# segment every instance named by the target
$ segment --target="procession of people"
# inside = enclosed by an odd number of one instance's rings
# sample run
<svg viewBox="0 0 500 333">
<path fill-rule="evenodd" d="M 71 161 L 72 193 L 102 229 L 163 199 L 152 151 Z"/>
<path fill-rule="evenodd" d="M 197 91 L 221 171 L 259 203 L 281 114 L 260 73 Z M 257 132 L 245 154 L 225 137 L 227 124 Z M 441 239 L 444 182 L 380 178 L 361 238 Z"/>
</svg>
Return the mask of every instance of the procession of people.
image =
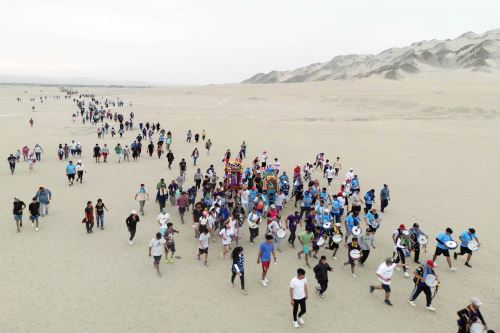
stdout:
<svg viewBox="0 0 500 333">
<path fill-rule="evenodd" d="M 242 296 L 251 294 L 244 281 L 255 278 L 264 287 L 270 286 L 270 271 L 280 268 L 270 264 L 283 260 L 295 260 L 298 268 L 290 283 L 290 303 L 292 307 L 293 327 L 305 326 L 306 302 L 309 297 L 306 275 L 313 273 L 318 283 L 316 293 L 321 298 L 325 297 L 329 281 L 328 274 L 343 274 L 332 264 L 343 258 L 341 267 L 349 271 L 354 280 L 360 274 L 373 274 L 379 284 L 367 286 L 368 291 L 384 290 L 384 304 L 403 306 L 391 300 L 391 281 L 395 271 L 408 280 L 413 275 L 414 289 L 408 289 L 407 306 L 416 307 L 419 295 L 424 292 L 426 309 L 434 313 L 438 309 L 431 304 L 440 286 L 439 276 L 444 273 L 439 262 L 444 256 L 450 273 L 461 274 L 453 264 L 463 260 L 466 269 L 472 269 L 471 260 L 481 247 L 475 228 L 471 225 L 454 240 L 452 227 L 447 227 L 433 238 L 421 230 L 422 221 L 412 221 L 410 229 L 401 223 L 391 234 L 386 231 L 394 226 L 385 226 L 384 214 L 390 214 L 392 198 L 389 185 L 381 182 L 378 190 L 364 187 L 362 175 L 351 167 L 343 178 L 341 157 L 321 152 L 314 157 L 314 163 L 292 160 L 294 167 L 289 177 L 278 158 L 265 151 L 249 161 L 246 155 L 251 151 L 244 140 L 236 154 L 227 149 L 217 165 L 204 166 L 203 156 L 196 146 L 190 156 L 174 155 L 174 134 L 157 122 L 139 122 L 132 111 L 127 117 L 119 111 L 124 105 L 123 100 L 101 99 L 91 95 L 80 94 L 73 102 L 77 108 L 72 117 L 97 128 L 97 143 L 88 150 L 76 139 L 58 146 L 54 158 L 66 163 L 60 169 L 66 174 L 68 185 L 82 184 L 86 170 L 82 159 L 91 154 L 95 163 L 140 163 L 141 158 L 165 158 L 167 169 L 178 168 L 178 175 L 167 182 L 164 177 L 154 186 L 140 185 L 132 197 L 138 204 L 122 219 L 129 234 L 128 243 L 132 247 L 138 225 L 150 218 L 153 208 L 149 201 L 154 199 L 159 206 L 159 215 L 154 215 L 158 227 L 147 247 L 157 276 L 162 277 L 160 262 L 175 263 L 177 224 L 192 224 L 195 239 L 188 245 L 198 250 L 193 262 L 199 261 L 210 270 L 209 260 L 227 260 L 231 287 L 238 276 Z M 36 231 L 43 230 L 43 219 L 52 200 L 52 192 L 41 185 L 28 206 L 16 196 L 13 202 L 13 214 L 17 232 L 23 231 L 23 211 L 28 208 L 32 225 Z M 95 204 L 90 199 L 75 220 L 81 221 L 90 237 L 95 223 L 105 233 L 104 215 L 110 208 L 98 197 Z M 22 160 L 32 165 L 49 158 L 37 143 L 32 149 L 25 145 L 7 157 L 10 173 L 15 176 L 16 165 Z M 468 307 L 458 312 L 459 332 L 472 332 L 471 326 L 478 321 L 487 326 L 479 310 L 481 302 L 475 296 Z M 248 246 L 258 246 L 257 264 L 261 267 L 260 277 L 247 276 L 244 248 Z M 213 144 L 204 129 L 188 129 L 184 142 L 190 144 L 204 144 L 208 155 Z M 373 273 L 364 269 L 372 251 L 382 251 L 388 255 Z M 125 141 L 113 147 L 100 142 L 109 136 L 114 137 L 117 133 Z M 375 239 L 392 237 L 392 248 L 375 247 Z M 432 258 L 428 256 L 426 248 L 436 241 Z M 157 191 L 150 194 L 148 187 Z M 110 156 L 110 147 L 115 157 Z"/>
</svg>

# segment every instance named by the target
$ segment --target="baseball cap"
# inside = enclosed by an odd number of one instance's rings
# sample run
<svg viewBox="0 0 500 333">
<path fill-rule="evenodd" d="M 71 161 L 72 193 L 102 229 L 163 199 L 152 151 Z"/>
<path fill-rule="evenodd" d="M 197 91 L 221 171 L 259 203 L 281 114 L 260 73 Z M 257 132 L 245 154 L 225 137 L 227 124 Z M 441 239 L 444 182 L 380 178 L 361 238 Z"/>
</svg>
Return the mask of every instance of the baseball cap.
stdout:
<svg viewBox="0 0 500 333">
<path fill-rule="evenodd" d="M 405 225 L 404 224 L 400 224 L 399 229 L 405 229 Z"/>
<path fill-rule="evenodd" d="M 428 266 L 430 266 L 432 268 L 436 267 L 435 266 L 435 262 L 434 264 L 433 260 L 429 259 L 430 260 L 426 260 L 428 261 L 426 262 Z"/>
<path fill-rule="evenodd" d="M 472 297 L 471 299 L 471 303 L 477 306 L 478 307 L 482 305 L 482 303 L 478 297 Z"/>
<path fill-rule="evenodd" d="M 132 210 L 131 213 L 132 214 L 137 214 L 137 211 L 136 210 Z"/>
</svg>

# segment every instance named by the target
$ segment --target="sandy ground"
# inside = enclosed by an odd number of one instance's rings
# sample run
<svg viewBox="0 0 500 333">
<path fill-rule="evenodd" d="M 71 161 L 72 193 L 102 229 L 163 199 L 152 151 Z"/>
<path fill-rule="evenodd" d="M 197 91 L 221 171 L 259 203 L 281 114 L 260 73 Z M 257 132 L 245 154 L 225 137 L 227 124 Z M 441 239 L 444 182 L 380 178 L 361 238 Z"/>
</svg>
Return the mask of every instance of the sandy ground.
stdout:
<svg viewBox="0 0 500 333">
<path fill-rule="evenodd" d="M 209 157 L 200 143 L 202 170 L 213 162 L 222 171 L 221 155 L 229 147 L 236 153 L 243 138 L 247 142 L 249 160 L 266 149 L 272 157 L 279 157 L 283 168 L 290 173 L 295 163 L 312 161 L 317 152 L 324 151 L 330 158 L 341 155 L 345 169 L 354 166 L 361 179 L 362 189 L 380 188 L 383 183 L 389 183 L 393 199 L 375 240 L 377 246 L 364 267 L 357 267 L 358 279 L 353 279 L 340 263 L 347 255 L 341 248 L 338 262 L 328 260 L 337 269 L 331 274 L 327 298 L 321 299 L 311 292 L 303 331 L 333 330 L 342 332 L 354 328 L 359 331 L 416 332 L 423 328 L 432 332 L 455 332 L 456 311 L 466 305 L 470 296 L 480 296 L 483 302 L 483 313 L 492 328 L 500 328 L 500 293 L 498 231 L 496 207 L 498 203 L 500 128 L 498 113 L 500 78 L 481 75 L 434 77 L 430 75 L 401 82 L 373 80 L 279 85 L 242 85 L 145 89 L 83 88 L 79 91 L 132 101 L 133 106 L 122 108 L 127 113 L 133 110 L 140 121 L 157 121 L 174 133 L 173 150 L 177 164 L 182 156 L 188 158 L 195 145 L 184 142 L 187 129 L 201 132 L 203 128 L 215 144 Z M 260 265 L 256 264 L 257 247 L 249 244 L 247 227 L 241 242 L 246 251 L 246 279 L 248 295 L 244 296 L 229 286 L 230 260 L 219 260 L 220 242 L 211 243 L 208 269 L 196 261 L 197 245 L 190 225 L 181 225 L 176 211 L 167 205 L 180 232 L 176 239 L 177 255 L 182 257 L 174 264 L 161 264 L 163 278 L 156 277 L 147 253 L 148 243 L 156 231 L 157 205 L 151 200 L 139 225 L 135 245 L 128 246 L 125 219 L 131 209 L 137 208 L 133 195 L 142 181 L 153 192 L 156 183 L 162 176 L 169 181 L 178 174 L 178 167 L 167 171 L 166 161 L 142 157 L 140 162 L 96 164 L 91 160 L 91 148 L 97 142 L 113 147 L 118 142 L 130 145 L 134 131 L 121 140 L 108 138 L 99 140 L 92 125 L 70 122 L 75 108 L 67 99 L 36 104 L 36 112 L 31 112 L 30 96 L 58 94 L 58 89 L 49 87 L 0 86 L 0 150 L 4 163 L 0 171 L 2 225 L 1 277 L 2 313 L 0 320 L 0 332 L 156 332 L 171 330 L 176 332 L 287 331 L 293 330 L 287 284 L 304 262 L 297 259 L 295 250 L 284 244 L 276 266 L 271 267 L 268 288 L 259 285 Z M 376 282 L 375 269 L 392 251 L 390 233 L 400 222 L 409 225 L 417 220 L 426 234 L 435 235 L 449 225 L 457 234 L 470 226 L 475 227 L 484 247 L 472 258 L 470 270 L 459 258 L 456 273 L 447 272 L 443 257 L 438 259 L 441 289 L 434 301 L 437 313 L 426 312 L 423 294 L 417 301 L 418 307 L 413 309 L 407 302 L 413 283 L 395 272 L 391 308 L 384 305 L 382 293 L 368 294 L 368 286 Z M 12 197 L 16 196 L 28 203 L 40 184 L 54 192 L 49 216 L 42 219 L 40 232 L 36 233 L 29 225 L 26 212 L 24 231 L 18 235 L 11 214 Z M 70 143 L 72 139 L 82 141 L 87 171 L 83 184 L 69 187 L 64 176 L 66 163 L 56 160 L 56 148 L 59 143 Z M 110 210 L 106 215 L 106 230 L 87 235 L 81 223 L 85 201 L 102 198 Z M 20 163 L 13 177 L 9 173 L 6 156 L 26 144 L 33 147 L 37 142 L 46 150 L 42 160 L 30 175 L 27 165 Z M 316 286 L 312 270 L 306 270 L 310 287 Z M 28 121 L 31 116 L 35 121 L 35 128 L 29 128 Z M 189 163 L 189 179 L 195 170 Z M 428 255 L 435 251 L 432 241 Z"/>
</svg>

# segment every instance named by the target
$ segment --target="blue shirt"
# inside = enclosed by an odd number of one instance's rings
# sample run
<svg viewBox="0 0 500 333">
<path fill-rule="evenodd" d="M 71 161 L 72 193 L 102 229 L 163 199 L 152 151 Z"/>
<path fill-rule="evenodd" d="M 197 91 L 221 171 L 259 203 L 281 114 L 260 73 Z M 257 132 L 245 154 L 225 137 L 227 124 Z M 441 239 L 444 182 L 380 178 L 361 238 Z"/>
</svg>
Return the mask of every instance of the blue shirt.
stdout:
<svg viewBox="0 0 500 333">
<path fill-rule="evenodd" d="M 312 195 L 309 191 L 309 193 L 304 193 L 304 199 L 303 197 L 304 207 L 306 207 L 310 208 L 312 203 Z"/>
<path fill-rule="evenodd" d="M 364 197 L 366 204 L 373 204 L 374 197 L 371 192 L 366 192 Z"/>
<path fill-rule="evenodd" d="M 274 249 L 274 244 L 272 243 L 268 244 L 267 242 L 262 242 L 260 245 L 260 250 L 261 254 L 260 259 L 261 262 L 269 262 L 271 259 L 271 255 Z"/>
<path fill-rule="evenodd" d="M 349 215 L 346 219 L 346 225 L 348 230 L 351 230 L 354 226 L 359 224 L 359 217 L 354 217 L 353 215 Z"/>
<path fill-rule="evenodd" d="M 338 214 L 340 213 L 341 205 L 340 200 L 339 202 L 336 198 L 335 200 L 333 200 L 331 205 L 332 209 L 332 213 L 334 214 Z"/>
<path fill-rule="evenodd" d="M 328 194 L 325 190 L 325 192 L 321 191 L 323 192 L 320 192 L 319 197 L 320 195 L 320 199 L 322 199 L 326 202 Z"/>
<path fill-rule="evenodd" d="M 469 234 L 468 231 L 464 231 L 460 236 L 461 242 L 460 246 L 463 247 L 467 247 L 468 243 L 469 242 L 475 238 L 476 238 L 476 234 Z"/>
<path fill-rule="evenodd" d="M 75 174 L 76 172 L 76 168 L 74 164 L 68 164 L 66 167 L 66 174 L 71 175 L 71 174 Z"/>
<path fill-rule="evenodd" d="M 359 187 L 359 180 L 357 178 L 353 178 L 351 181 L 351 188 L 354 189 L 358 189 Z"/>
<path fill-rule="evenodd" d="M 448 249 L 444 244 L 446 242 L 452 240 L 451 236 L 445 233 L 440 233 L 436 238 L 442 242 L 443 244 L 437 243 L 437 247 L 444 250 Z"/>
</svg>

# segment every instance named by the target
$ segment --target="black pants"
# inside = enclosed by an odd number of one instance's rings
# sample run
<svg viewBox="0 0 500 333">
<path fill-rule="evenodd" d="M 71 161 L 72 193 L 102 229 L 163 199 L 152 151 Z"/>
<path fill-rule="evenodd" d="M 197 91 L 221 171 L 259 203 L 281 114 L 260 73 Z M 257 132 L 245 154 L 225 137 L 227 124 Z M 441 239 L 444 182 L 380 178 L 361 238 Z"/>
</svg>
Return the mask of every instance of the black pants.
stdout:
<svg viewBox="0 0 500 333">
<path fill-rule="evenodd" d="M 294 298 L 293 313 L 293 320 L 294 322 L 297 321 L 297 316 L 299 317 L 302 317 L 306 312 L 306 300 L 307 299 L 303 298 L 299 300 L 295 300 Z M 299 306 L 300 304 L 300 312 L 297 314 Z"/>
<path fill-rule="evenodd" d="M 386 199 L 381 199 L 381 210 L 382 214 L 384 212 L 384 208 L 388 206 L 388 200 Z"/>
<path fill-rule="evenodd" d="M 417 263 L 419 262 L 420 249 L 420 245 L 419 243 L 415 243 L 413 246 L 414 254 L 414 262 Z"/>
<path fill-rule="evenodd" d="M 399 248 L 397 248 L 397 253 L 396 251 L 397 256 L 395 262 L 395 263 L 399 263 L 401 261 L 403 265 L 407 264 L 406 263 L 406 259 L 403 250 Z M 403 267 L 404 272 L 406 272 L 407 269 L 406 266 L 404 266 Z"/>
<path fill-rule="evenodd" d="M 83 179 L 83 171 L 77 171 L 77 178 L 76 180 L 78 183 L 79 179 L 81 183 Z"/>
<path fill-rule="evenodd" d="M 300 214 L 300 219 L 302 220 L 304 214 L 308 215 L 307 214 L 309 213 L 310 207 L 301 207 Z"/>
<path fill-rule="evenodd" d="M 365 206 L 364 211 L 366 215 L 368 211 L 372 209 L 372 204 L 365 203 Z"/>
<path fill-rule="evenodd" d="M 244 290 L 245 288 L 244 276 L 244 272 L 240 272 L 240 277 L 241 289 Z M 234 283 L 234 281 L 237 274 L 237 272 L 232 272 L 231 283 L 235 284 Z"/>
<path fill-rule="evenodd" d="M 259 228 L 249 228 L 250 234 L 250 242 L 253 242 L 256 237 L 258 236 L 259 232 Z"/>
<path fill-rule="evenodd" d="M 294 245 L 294 244 L 296 237 L 296 230 L 290 230 L 290 234 L 288 240 L 289 243 L 293 245 Z"/>
<path fill-rule="evenodd" d="M 318 282 L 320 286 L 320 292 L 319 290 L 320 295 L 324 295 L 322 294 L 327 290 L 328 286 L 328 280 L 318 280 Z"/>
<path fill-rule="evenodd" d="M 430 307 L 432 299 L 432 294 L 431 289 L 430 287 L 423 283 L 418 283 L 413 290 L 410 296 L 410 301 L 415 301 L 416 299 L 422 291 L 425 293 L 426 297 L 426 305 Z"/>
<path fill-rule="evenodd" d="M 201 187 L 201 179 L 196 179 L 198 180 L 195 180 L 196 189 L 199 190 Z"/>
<path fill-rule="evenodd" d="M 130 236 L 129 241 L 132 241 L 135 236 L 136 230 L 136 228 L 134 227 L 132 228 L 127 229 L 129 230 Z"/>
<path fill-rule="evenodd" d="M 360 263 L 363 264 L 367 259 L 369 255 L 370 251 L 370 250 L 362 250 L 362 258 L 360 259 Z"/>
<path fill-rule="evenodd" d="M 91 233 L 93 228 L 94 224 L 93 222 L 85 222 L 87 233 Z"/>
</svg>

